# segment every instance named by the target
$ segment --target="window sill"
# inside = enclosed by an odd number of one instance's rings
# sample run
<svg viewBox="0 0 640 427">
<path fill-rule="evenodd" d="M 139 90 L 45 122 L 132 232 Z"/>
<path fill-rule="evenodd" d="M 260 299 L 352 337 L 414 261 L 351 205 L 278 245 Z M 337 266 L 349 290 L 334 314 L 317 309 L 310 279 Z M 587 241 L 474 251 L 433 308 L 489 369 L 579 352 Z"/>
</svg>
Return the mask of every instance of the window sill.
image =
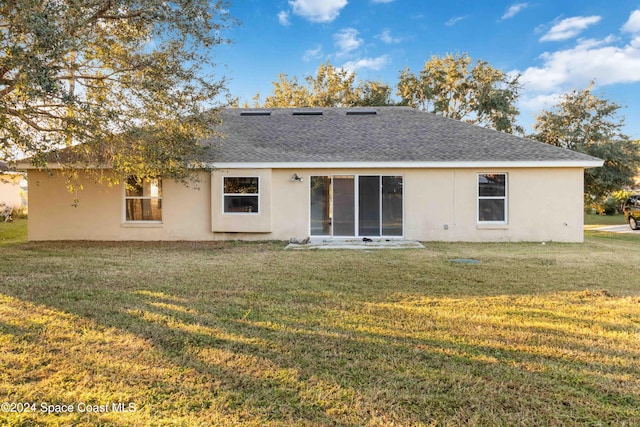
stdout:
<svg viewBox="0 0 640 427">
<path fill-rule="evenodd" d="M 122 222 L 121 225 L 122 228 L 160 228 L 164 227 L 162 222 L 152 221 L 130 221 L 128 222 Z"/>
<path fill-rule="evenodd" d="M 223 215 L 226 216 L 256 216 L 261 214 L 258 212 L 223 212 Z"/>
<path fill-rule="evenodd" d="M 477 229 L 482 230 L 502 230 L 509 229 L 509 225 L 507 224 L 477 224 Z"/>
</svg>

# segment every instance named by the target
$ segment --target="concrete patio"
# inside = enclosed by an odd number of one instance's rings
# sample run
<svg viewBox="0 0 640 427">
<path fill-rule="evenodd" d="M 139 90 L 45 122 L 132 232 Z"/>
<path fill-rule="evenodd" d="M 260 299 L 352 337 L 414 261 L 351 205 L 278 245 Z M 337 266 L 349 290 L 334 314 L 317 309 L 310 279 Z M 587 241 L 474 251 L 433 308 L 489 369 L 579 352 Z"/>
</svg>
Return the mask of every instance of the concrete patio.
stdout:
<svg viewBox="0 0 640 427">
<path fill-rule="evenodd" d="M 353 249 L 358 250 L 381 249 L 423 249 L 424 245 L 417 241 L 411 240 L 372 239 L 367 240 L 359 239 L 337 239 L 312 239 L 307 243 L 290 243 L 284 248 L 295 250 L 322 249 Z"/>
</svg>

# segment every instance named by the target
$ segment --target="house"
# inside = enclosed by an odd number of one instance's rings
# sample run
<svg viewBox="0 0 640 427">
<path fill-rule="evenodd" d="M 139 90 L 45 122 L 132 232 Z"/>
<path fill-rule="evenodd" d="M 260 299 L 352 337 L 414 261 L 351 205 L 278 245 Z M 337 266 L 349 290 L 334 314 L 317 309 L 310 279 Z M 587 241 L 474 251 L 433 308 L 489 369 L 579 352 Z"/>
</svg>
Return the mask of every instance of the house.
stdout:
<svg viewBox="0 0 640 427">
<path fill-rule="evenodd" d="M 205 162 L 213 171 L 199 171 L 200 184 L 195 188 L 159 178 L 146 179 L 143 184 L 111 188 L 85 180 L 78 205 L 73 207 L 76 196 L 67 192 L 64 177 L 28 167 L 30 191 L 29 239 L 34 240 L 253 240 L 303 238 L 358 238 L 413 239 L 425 241 L 550 241 L 579 242 L 583 240 L 583 169 L 602 166 L 602 160 L 579 153 L 404 107 L 366 108 L 270 109 L 229 109 L 221 111 L 220 137 L 207 141 L 213 148 Z"/>
<path fill-rule="evenodd" d="M 27 207 L 27 184 L 24 173 L 9 170 L 8 166 L 4 163 L 0 161 L 0 213 L 5 205 L 12 208 L 13 211 L 17 210 L 26 211 Z"/>
</svg>

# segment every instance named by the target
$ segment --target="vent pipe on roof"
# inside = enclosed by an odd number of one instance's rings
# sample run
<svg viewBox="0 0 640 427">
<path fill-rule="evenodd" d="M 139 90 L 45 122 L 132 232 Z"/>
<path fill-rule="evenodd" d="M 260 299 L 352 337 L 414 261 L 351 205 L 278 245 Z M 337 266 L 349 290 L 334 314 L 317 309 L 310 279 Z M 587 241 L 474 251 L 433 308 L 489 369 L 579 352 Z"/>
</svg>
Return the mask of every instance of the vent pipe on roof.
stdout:
<svg viewBox="0 0 640 427">
<path fill-rule="evenodd" d="M 376 115 L 377 113 L 377 111 L 373 110 L 348 110 L 346 113 L 346 115 Z"/>
<path fill-rule="evenodd" d="M 323 115 L 323 112 L 321 111 L 296 111 L 292 112 L 293 117 L 294 116 L 316 116 Z"/>
<path fill-rule="evenodd" d="M 241 116 L 269 116 L 271 115 L 271 111 L 245 111 L 240 113 Z"/>
</svg>

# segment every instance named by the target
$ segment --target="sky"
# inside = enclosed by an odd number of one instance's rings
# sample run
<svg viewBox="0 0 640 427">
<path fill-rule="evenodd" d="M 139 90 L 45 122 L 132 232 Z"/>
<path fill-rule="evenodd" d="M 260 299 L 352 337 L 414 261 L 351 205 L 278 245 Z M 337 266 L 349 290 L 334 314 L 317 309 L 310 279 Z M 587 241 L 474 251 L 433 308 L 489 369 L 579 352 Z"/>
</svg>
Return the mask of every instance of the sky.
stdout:
<svg viewBox="0 0 640 427">
<path fill-rule="evenodd" d="M 281 73 L 300 78 L 314 74 L 321 62 L 328 61 L 333 65 L 354 71 L 360 80 L 381 80 L 395 87 L 400 70 L 408 68 L 416 74 L 433 55 L 467 54 L 475 60 L 480 59 L 508 73 L 518 73 L 523 86 L 518 104 L 520 115 L 519 122 L 529 133 L 536 114 L 555 105 L 562 93 L 586 88 L 595 80 L 594 93 L 622 105 L 618 115 L 626 121 L 622 132 L 635 139 L 640 139 L 640 0 L 537 0 L 516 2 L 492 0 L 477 1 L 391 0 L 231 0 L 229 11 L 241 24 L 226 33 L 232 40 L 232 45 L 219 47 L 216 53 L 217 72 L 231 79 L 228 85 L 232 95 L 248 102 L 259 92 L 263 99 L 272 92 L 272 84 Z"/>
</svg>

